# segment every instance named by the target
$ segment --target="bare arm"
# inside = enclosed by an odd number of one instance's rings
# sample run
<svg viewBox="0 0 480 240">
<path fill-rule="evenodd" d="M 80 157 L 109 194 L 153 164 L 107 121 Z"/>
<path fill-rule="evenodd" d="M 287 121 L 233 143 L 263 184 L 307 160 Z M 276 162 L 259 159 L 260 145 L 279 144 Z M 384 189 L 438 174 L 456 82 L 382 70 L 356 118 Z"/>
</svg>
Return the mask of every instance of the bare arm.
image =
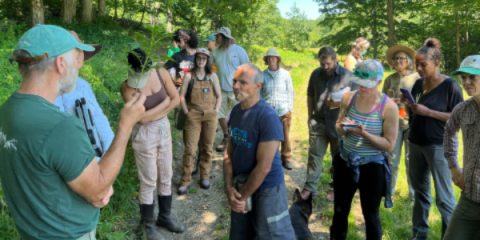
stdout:
<svg viewBox="0 0 480 240">
<path fill-rule="evenodd" d="M 409 110 L 413 112 L 414 113 L 424 116 L 430 117 L 441 121 L 443 122 L 447 122 L 450 117 L 451 113 L 447 112 L 440 112 L 430 109 L 427 107 L 421 104 L 414 103 L 408 105 Z"/>
<path fill-rule="evenodd" d="M 344 64 L 345 68 L 346 68 L 351 71 L 353 71 L 353 68 L 355 68 L 356 63 L 353 59 L 352 60 L 353 56 L 347 56 L 345 59 Z"/>
<path fill-rule="evenodd" d="M 221 106 L 222 100 L 221 88 L 220 85 L 218 77 L 215 73 L 212 73 L 211 79 L 212 79 L 213 86 L 216 96 L 216 103 L 215 110 L 218 112 Z"/>
<path fill-rule="evenodd" d="M 229 203 L 233 211 L 241 213 L 246 213 L 245 208 L 245 201 L 240 200 L 241 198 L 241 194 L 237 192 L 237 191 L 233 185 L 233 167 L 232 160 L 229 156 L 233 156 L 233 150 L 230 137 L 229 136 L 227 143 L 227 149 L 224 156 L 224 165 L 223 169 L 224 175 L 224 184 L 225 192 L 227 196 Z"/>
<path fill-rule="evenodd" d="M 191 79 L 191 74 L 189 71 L 184 77 L 184 79 L 183 79 L 180 91 L 179 99 L 180 99 L 181 106 L 185 114 L 188 114 L 189 110 L 188 111 L 187 103 L 185 98 Z"/>
<path fill-rule="evenodd" d="M 132 130 L 133 125 L 141 119 L 145 113 L 145 109 L 143 105 L 146 98 L 141 94 L 135 94 L 125 105 L 121 112 L 117 132 L 112 144 L 108 150 L 103 156 L 101 161 L 97 163 L 95 157 L 88 166 L 84 170 L 79 177 L 72 181 L 67 183 L 72 190 L 76 192 L 88 201 L 93 203 L 102 201 L 107 195 L 123 163 L 127 143 Z"/>
<path fill-rule="evenodd" d="M 353 92 L 348 92 L 343 95 L 340 104 L 340 111 L 335 127 L 338 134 L 343 136 L 347 133 L 346 132 L 341 126 L 341 123 L 344 122 L 348 122 L 349 120 L 349 118 L 345 116 L 345 114 L 344 112 L 346 111 L 351 100 L 351 99 L 356 91 L 351 91 Z"/>
<path fill-rule="evenodd" d="M 272 163 L 279 146 L 280 141 L 269 141 L 267 142 L 259 142 L 258 149 L 256 154 L 257 160 L 257 164 L 251 173 L 247 181 L 243 187 L 240 191 L 241 196 L 240 200 L 244 201 L 254 193 L 260 186 L 263 182 L 265 178 L 271 170 Z"/>
</svg>

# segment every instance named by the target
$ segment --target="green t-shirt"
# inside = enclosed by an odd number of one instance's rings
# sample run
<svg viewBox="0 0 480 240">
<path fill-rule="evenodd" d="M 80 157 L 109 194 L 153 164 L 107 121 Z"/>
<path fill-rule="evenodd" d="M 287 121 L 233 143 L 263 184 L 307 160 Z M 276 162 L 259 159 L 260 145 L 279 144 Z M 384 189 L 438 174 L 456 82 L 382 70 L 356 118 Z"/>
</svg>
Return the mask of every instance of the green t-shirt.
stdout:
<svg viewBox="0 0 480 240">
<path fill-rule="evenodd" d="M 99 209 L 93 206 L 69 187 L 66 183 L 76 179 L 90 163 L 96 155 L 86 134 L 85 128 L 75 116 L 59 111 L 57 107 L 41 97 L 34 95 L 23 94 L 16 92 L 0 108 L 0 174 L 2 187 L 5 194 L 7 204 L 15 222 L 16 226 L 24 240 L 33 239 L 76 239 L 96 228 L 99 216 Z"/>
</svg>

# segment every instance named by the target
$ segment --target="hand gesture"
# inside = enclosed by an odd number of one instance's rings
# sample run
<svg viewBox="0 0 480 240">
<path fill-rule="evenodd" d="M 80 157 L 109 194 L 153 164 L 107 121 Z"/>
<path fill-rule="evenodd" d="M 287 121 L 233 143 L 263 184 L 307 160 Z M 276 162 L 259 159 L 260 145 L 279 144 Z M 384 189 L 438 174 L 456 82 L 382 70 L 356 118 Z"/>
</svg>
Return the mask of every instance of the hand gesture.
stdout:
<svg viewBox="0 0 480 240">
<path fill-rule="evenodd" d="M 364 128 L 362 124 L 363 123 L 358 123 L 359 125 L 359 127 L 350 128 L 345 131 L 347 132 L 356 133 L 363 136 L 363 135 L 365 132 Z M 355 122 L 356 121 L 351 120 L 352 121 L 353 121 L 354 124 Z"/>
<path fill-rule="evenodd" d="M 120 117 L 119 126 L 124 126 L 128 129 L 131 129 L 135 123 L 139 121 L 143 118 L 145 114 L 145 110 L 144 103 L 146 99 L 145 95 L 144 95 L 140 93 L 135 93 L 131 99 L 127 102 L 125 104 L 122 110 L 121 109 Z"/>
<path fill-rule="evenodd" d="M 232 186 L 228 192 L 227 191 L 227 196 L 229 203 L 230 206 L 234 212 L 242 213 L 243 214 L 247 213 L 245 210 L 245 201 L 241 201 L 240 198 L 241 198 L 241 194 L 237 192 L 238 191 L 234 188 Z"/>
<path fill-rule="evenodd" d="M 459 187 L 460 189 L 465 190 L 464 180 L 463 175 L 463 169 L 457 167 L 455 168 L 450 169 L 451 173 L 452 179 L 455 185 Z"/>
</svg>

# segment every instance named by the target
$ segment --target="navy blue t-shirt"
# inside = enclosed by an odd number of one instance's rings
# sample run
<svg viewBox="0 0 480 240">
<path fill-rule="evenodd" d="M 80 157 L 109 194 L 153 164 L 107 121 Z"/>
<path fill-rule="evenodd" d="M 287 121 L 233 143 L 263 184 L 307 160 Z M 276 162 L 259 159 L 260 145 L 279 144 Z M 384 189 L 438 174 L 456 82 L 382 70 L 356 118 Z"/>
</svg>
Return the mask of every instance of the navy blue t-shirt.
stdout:
<svg viewBox="0 0 480 240">
<path fill-rule="evenodd" d="M 272 107 L 261 98 L 258 103 L 246 110 L 242 110 L 240 104 L 233 107 L 231 113 L 228 123 L 229 133 L 233 149 L 233 156 L 231 156 L 233 167 L 234 177 L 243 174 L 250 174 L 256 166 L 257 162 L 256 154 L 259 142 L 278 141 L 284 141 L 283 126 L 280 118 Z M 282 183 L 284 180 L 283 170 L 279 152 L 277 149 L 270 171 L 260 186 L 260 189 L 272 188 Z"/>
</svg>

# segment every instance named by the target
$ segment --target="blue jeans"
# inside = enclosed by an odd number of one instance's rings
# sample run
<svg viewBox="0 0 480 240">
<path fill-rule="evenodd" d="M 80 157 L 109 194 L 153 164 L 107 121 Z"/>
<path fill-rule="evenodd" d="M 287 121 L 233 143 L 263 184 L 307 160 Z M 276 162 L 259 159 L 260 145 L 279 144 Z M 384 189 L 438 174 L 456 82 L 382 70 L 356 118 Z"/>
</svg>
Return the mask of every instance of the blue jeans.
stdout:
<svg viewBox="0 0 480 240">
<path fill-rule="evenodd" d="M 444 149 L 442 145 L 435 145 L 421 146 L 410 142 L 410 164 L 409 173 L 412 185 L 415 192 L 415 198 L 412 221 L 413 229 L 413 234 L 417 236 L 417 239 L 426 239 L 426 234 L 429 230 L 428 220 L 430 207 L 432 202 L 431 189 L 431 175 L 433 178 L 436 195 L 436 204 L 442 216 L 442 238 L 444 235 L 456 205 L 456 200 L 453 191 L 452 180 L 450 170 L 446 159 L 444 156 Z"/>
<path fill-rule="evenodd" d="M 295 239 L 295 233 L 293 229 L 288 211 L 288 203 L 286 186 L 284 182 L 272 188 L 257 190 L 252 197 L 252 211 L 245 214 L 238 213 L 233 211 L 231 213 L 231 220 L 230 239 L 235 240 L 250 240 L 254 239 L 269 240 L 288 240 Z"/>
<path fill-rule="evenodd" d="M 387 154 L 388 159 L 391 172 L 392 180 L 392 195 L 395 191 L 395 189 L 401 158 L 402 146 L 406 147 L 405 148 L 405 162 L 407 181 L 408 186 L 409 190 L 409 197 L 414 197 L 414 191 L 411 185 L 411 181 L 408 173 L 409 169 L 409 143 L 408 145 L 409 128 L 400 128 L 398 132 L 396 143 L 394 148 L 392 152 Z"/>
</svg>

